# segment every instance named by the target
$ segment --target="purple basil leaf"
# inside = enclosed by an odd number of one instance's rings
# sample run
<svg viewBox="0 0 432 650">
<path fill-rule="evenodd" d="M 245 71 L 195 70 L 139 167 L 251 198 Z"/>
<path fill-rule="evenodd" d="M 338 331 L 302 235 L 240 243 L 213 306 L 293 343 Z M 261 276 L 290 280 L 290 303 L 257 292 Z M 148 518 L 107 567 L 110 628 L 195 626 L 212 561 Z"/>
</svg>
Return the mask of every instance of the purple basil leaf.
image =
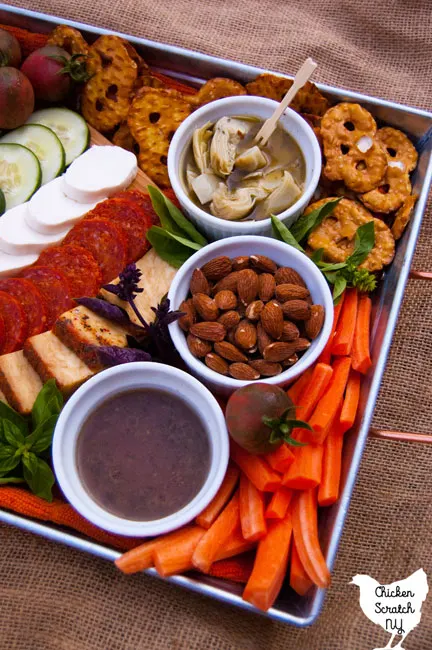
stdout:
<svg viewBox="0 0 432 650">
<path fill-rule="evenodd" d="M 143 292 L 144 289 L 139 287 L 139 284 L 142 273 L 137 267 L 135 263 L 128 264 L 119 275 L 119 280 L 118 284 L 109 284 L 102 287 L 106 290 L 117 295 L 121 300 L 132 302 L 137 294 Z"/>
<path fill-rule="evenodd" d="M 115 346 L 103 346 L 95 348 L 102 366 L 112 366 L 134 362 L 151 361 L 151 355 L 148 353 L 142 350 L 134 348 L 123 348 Z"/>
<path fill-rule="evenodd" d="M 75 300 L 79 305 L 82 305 L 89 309 L 98 315 L 117 323 L 124 324 L 130 324 L 129 318 L 126 312 L 119 307 L 101 299 L 89 297 L 83 297 Z"/>
</svg>

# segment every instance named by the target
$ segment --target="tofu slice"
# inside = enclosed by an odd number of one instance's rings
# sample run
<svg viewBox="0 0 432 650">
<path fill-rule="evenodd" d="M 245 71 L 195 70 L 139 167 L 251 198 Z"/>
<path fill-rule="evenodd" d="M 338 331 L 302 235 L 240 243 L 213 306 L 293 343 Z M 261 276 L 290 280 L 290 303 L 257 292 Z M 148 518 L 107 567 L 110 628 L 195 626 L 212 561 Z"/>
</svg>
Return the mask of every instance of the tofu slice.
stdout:
<svg viewBox="0 0 432 650">
<path fill-rule="evenodd" d="M 0 388 L 10 406 L 22 414 L 25 415 L 30 413 L 36 398 L 42 387 L 42 381 L 37 373 L 27 360 L 22 350 L 0 356 Z"/>
<path fill-rule="evenodd" d="M 60 243 L 69 231 L 70 227 L 56 234 L 46 235 L 38 233 L 27 224 L 26 218 L 26 214 L 28 210 L 28 203 L 24 203 L 8 210 L 0 219 L 0 250 L 10 255 L 23 255 L 38 254 L 48 247 Z"/>
<path fill-rule="evenodd" d="M 157 306 L 161 299 L 168 291 L 177 270 L 159 257 L 152 248 L 136 263 L 137 268 L 141 269 L 142 275 L 139 286 L 145 290 L 136 296 L 135 303 L 138 309 L 147 322 L 152 322 L 155 317 L 154 312 L 150 309 Z M 113 294 L 102 289 L 100 294 L 104 299 L 125 309 L 134 324 L 140 324 L 135 314 L 128 304 L 120 300 Z M 114 285 L 119 282 L 118 278 L 113 281 Z M 173 309 L 179 307 L 173 305 Z"/>
<path fill-rule="evenodd" d="M 27 339 L 24 345 L 24 355 L 41 378 L 43 384 L 50 379 L 54 378 L 60 391 L 67 397 L 83 383 L 94 374 L 90 369 L 78 356 L 62 343 L 58 337 L 50 330 Z"/>
<path fill-rule="evenodd" d="M 61 315 L 54 325 L 53 332 L 65 346 L 74 352 L 81 360 L 85 364 L 94 371 L 103 370 L 94 347 L 103 346 L 110 346 L 127 347 L 127 330 L 120 326 L 96 314 L 83 306 L 78 306 Z"/>
</svg>

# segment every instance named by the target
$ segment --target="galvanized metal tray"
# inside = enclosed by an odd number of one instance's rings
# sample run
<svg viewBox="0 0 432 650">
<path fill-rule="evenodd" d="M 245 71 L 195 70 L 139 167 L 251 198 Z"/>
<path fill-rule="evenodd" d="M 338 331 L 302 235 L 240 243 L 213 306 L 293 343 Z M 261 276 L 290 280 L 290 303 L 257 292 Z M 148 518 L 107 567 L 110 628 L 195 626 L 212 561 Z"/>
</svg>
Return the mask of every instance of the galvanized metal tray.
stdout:
<svg viewBox="0 0 432 650">
<path fill-rule="evenodd" d="M 432 180 L 432 113 L 318 83 L 321 89 L 338 101 L 356 101 L 368 108 L 379 121 L 403 130 L 412 136 L 419 152 L 419 162 L 413 178 L 413 189 L 419 196 L 415 212 L 408 228 L 398 246 L 394 261 L 386 272 L 374 300 L 372 332 L 372 350 L 373 366 L 362 384 L 359 414 L 354 428 L 347 434 L 344 450 L 341 497 L 338 503 L 322 512 L 320 523 L 321 536 L 329 568 L 333 566 L 372 417 L 402 299 Z M 245 83 L 265 70 L 124 34 L 118 34 L 133 43 L 152 67 L 193 84 L 202 84 L 206 79 L 216 76 L 228 76 Z M 314 622 L 320 612 L 325 596 L 325 590 L 315 589 L 305 598 L 298 597 L 288 586 L 284 586 L 274 607 L 265 615 L 281 622 L 302 626 L 307 626 Z M 0 521 L 7 523 L 105 559 L 112 561 L 118 556 L 118 552 L 51 525 L 41 523 L 0 509 Z M 0 23 L 12 25 L 44 33 L 50 32 L 55 24 L 68 24 L 80 30 L 90 42 L 103 33 L 114 33 L 99 28 L 0 4 Z M 242 600 L 240 586 L 218 579 L 196 574 L 170 577 L 168 581 L 235 606 L 257 612 L 252 606 Z M 154 570 L 148 570 L 147 574 L 158 577 Z"/>
</svg>

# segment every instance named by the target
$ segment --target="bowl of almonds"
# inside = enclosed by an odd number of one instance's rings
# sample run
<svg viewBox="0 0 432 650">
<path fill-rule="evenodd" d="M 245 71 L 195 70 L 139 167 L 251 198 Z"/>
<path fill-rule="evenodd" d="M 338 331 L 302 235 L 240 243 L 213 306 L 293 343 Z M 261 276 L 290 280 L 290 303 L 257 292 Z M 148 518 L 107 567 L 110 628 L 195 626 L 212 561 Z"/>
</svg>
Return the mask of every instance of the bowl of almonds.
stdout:
<svg viewBox="0 0 432 650">
<path fill-rule="evenodd" d="M 305 255 L 283 242 L 268 237 L 240 236 L 214 242 L 195 253 L 177 272 L 168 295 L 173 309 L 180 309 L 185 315 L 169 327 L 174 345 L 191 372 L 218 394 L 228 395 L 238 388 L 253 381 L 282 385 L 291 381 L 316 361 L 329 338 L 333 319 L 333 305 L 331 293 L 324 277 L 315 264 Z"/>
</svg>

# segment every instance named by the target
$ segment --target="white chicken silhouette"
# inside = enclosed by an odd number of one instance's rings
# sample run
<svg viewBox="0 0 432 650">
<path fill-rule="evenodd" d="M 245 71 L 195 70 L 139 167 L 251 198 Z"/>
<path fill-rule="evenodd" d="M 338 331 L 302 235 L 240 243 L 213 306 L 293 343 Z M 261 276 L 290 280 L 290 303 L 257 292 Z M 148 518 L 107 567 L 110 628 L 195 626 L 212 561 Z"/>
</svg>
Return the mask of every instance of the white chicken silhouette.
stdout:
<svg viewBox="0 0 432 650">
<path fill-rule="evenodd" d="M 355 575 L 350 583 L 356 585 L 360 588 L 360 605 L 365 615 L 374 623 L 384 628 L 391 636 L 389 643 L 383 648 L 377 648 L 374 650 L 386 650 L 391 648 L 395 637 L 399 635 L 402 637 L 393 650 L 405 650 L 401 645 L 409 632 L 419 624 L 421 617 L 421 608 L 429 590 L 426 574 L 423 569 L 419 569 L 407 578 L 387 585 L 382 585 L 368 575 Z"/>
</svg>

